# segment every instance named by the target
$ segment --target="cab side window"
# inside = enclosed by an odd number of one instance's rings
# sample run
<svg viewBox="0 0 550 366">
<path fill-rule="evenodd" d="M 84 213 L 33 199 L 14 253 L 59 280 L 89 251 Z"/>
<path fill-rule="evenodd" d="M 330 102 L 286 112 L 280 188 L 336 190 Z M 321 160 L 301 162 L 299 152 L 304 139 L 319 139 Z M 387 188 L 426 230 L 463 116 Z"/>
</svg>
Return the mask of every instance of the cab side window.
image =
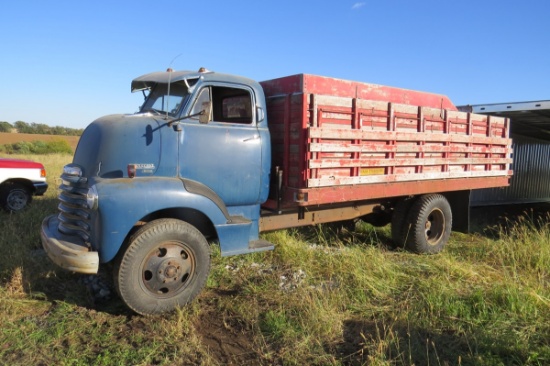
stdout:
<svg viewBox="0 0 550 366">
<path fill-rule="evenodd" d="M 244 90 L 245 94 L 223 95 L 218 96 L 217 104 L 215 98 L 214 109 L 214 119 L 219 121 L 226 122 L 249 124 L 252 122 L 252 111 L 250 94 Z"/>
<path fill-rule="evenodd" d="M 246 89 L 218 86 L 211 86 L 202 89 L 199 94 L 192 109 L 191 115 L 200 113 L 203 107 L 203 103 L 210 101 L 212 102 L 212 117 L 213 121 L 218 122 L 249 124 L 253 123 L 253 108 L 252 97 L 250 91 Z M 198 115 L 194 118 L 199 119 Z"/>
</svg>

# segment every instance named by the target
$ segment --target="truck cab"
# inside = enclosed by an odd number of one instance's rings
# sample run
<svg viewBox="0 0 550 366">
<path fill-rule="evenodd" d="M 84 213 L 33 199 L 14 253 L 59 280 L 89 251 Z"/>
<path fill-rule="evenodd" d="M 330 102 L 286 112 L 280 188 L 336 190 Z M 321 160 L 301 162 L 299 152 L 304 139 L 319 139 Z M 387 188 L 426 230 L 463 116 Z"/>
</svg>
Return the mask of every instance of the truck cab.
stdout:
<svg viewBox="0 0 550 366">
<path fill-rule="evenodd" d="M 168 70 L 144 75 L 133 80 L 131 86 L 132 92 L 143 91 L 145 100 L 138 113 L 130 115 L 111 115 L 96 120 L 86 128 L 79 142 L 72 163 L 63 168 L 59 213 L 44 219 L 41 234 L 45 249 L 55 263 L 69 270 L 84 273 L 97 273 L 100 263 L 115 261 L 117 271 L 124 272 L 136 262 L 145 263 L 130 282 L 149 278 L 139 285 L 145 289 L 142 301 L 129 306 L 139 313 L 150 313 L 153 308 L 146 303 L 154 299 L 154 309 L 165 309 L 183 301 L 170 295 L 197 291 L 205 282 L 210 262 L 205 238 L 218 240 L 223 256 L 273 249 L 271 244 L 258 238 L 260 206 L 268 198 L 271 157 L 270 138 L 267 123 L 264 94 L 258 83 L 245 78 L 211 72 L 202 68 L 197 72 Z M 159 231 L 157 223 L 164 224 L 162 232 L 175 231 L 173 237 L 154 239 L 154 244 L 136 259 L 131 244 Z M 126 302 L 125 291 L 136 284 L 118 283 L 117 288 Z M 183 242 L 178 232 L 191 232 L 189 242 Z M 178 282 L 170 288 L 163 285 L 167 279 Z"/>
</svg>

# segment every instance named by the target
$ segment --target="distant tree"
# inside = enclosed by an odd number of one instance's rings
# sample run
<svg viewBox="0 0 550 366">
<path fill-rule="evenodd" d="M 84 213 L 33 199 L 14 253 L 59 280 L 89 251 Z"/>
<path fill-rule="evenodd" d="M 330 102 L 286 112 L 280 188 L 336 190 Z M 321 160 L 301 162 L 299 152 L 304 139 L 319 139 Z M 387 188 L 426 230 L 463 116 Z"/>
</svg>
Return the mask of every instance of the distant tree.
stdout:
<svg viewBox="0 0 550 366">
<path fill-rule="evenodd" d="M 0 132 L 13 132 L 14 127 L 19 133 L 34 134 L 47 134 L 52 135 L 75 136 L 81 136 L 84 130 L 85 129 L 76 129 L 59 126 L 51 127 L 45 124 L 39 123 L 27 123 L 23 121 L 17 121 L 12 125 L 7 122 L 0 122 Z"/>
<path fill-rule="evenodd" d="M 44 124 L 36 123 L 32 122 L 34 123 L 31 123 L 31 130 L 34 131 L 29 133 L 40 134 L 51 134 L 51 129 L 48 125 Z"/>
<path fill-rule="evenodd" d="M 31 133 L 32 129 L 30 125 L 28 123 L 21 121 L 16 121 L 14 124 L 14 126 L 20 134 L 21 133 Z"/>
<path fill-rule="evenodd" d="M 0 121 L 0 132 L 12 132 L 13 126 L 8 122 L 4 121 Z"/>
<path fill-rule="evenodd" d="M 51 129 L 51 133 L 54 135 L 68 135 L 68 129 L 64 127 L 58 126 L 56 126 Z"/>
<path fill-rule="evenodd" d="M 71 135 L 74 136 L 81 136 L 83 134 L 84 130 L 85 129 L 72 129 L 73 131 Z"/>
</svg>

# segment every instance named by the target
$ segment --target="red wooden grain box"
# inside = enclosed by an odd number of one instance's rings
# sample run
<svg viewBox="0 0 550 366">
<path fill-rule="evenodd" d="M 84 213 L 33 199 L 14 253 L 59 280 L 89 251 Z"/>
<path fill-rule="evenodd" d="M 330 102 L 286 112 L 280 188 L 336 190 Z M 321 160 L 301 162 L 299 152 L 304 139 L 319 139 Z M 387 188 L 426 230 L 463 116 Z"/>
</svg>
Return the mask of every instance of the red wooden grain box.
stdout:
<svg viewBox="0 0 550 366">
<path fill-rule="evenodd" d="M 431 193 L 506 186 L 512 173 L 510 169 L 512 151 L 508 119 L 460 112 L 447 97 L 442 95 L 304 74 L 300 74 L 261 82 L 266 95 L 268 120 L 272 141 L 272 164 L 283 171 L 283 205 L 298 205 L 303 206 Z"/>
</svg>

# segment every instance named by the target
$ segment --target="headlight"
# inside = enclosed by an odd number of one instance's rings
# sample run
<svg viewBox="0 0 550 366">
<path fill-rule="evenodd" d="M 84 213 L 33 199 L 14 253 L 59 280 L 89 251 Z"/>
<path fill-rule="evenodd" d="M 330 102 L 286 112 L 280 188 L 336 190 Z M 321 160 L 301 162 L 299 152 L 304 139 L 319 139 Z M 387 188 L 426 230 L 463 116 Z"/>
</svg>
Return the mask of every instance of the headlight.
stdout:
<svg viewBox="0 0 550 366">
<path fill-rule="evenodd" d="M 63 169 L 63 174 L 80 177 L 82 176 L 82 170 L 79 166 L 69 165 L 65 165 Z"/>
<path fill-rule="evenodd" d="M 87 207 L 90 209 L 96 209 L 98 205 L 98 196 L 97 189 L 95 185 L 92 185 L 88 190 L 86 197 L 87 201 Z"/>
</svg>

